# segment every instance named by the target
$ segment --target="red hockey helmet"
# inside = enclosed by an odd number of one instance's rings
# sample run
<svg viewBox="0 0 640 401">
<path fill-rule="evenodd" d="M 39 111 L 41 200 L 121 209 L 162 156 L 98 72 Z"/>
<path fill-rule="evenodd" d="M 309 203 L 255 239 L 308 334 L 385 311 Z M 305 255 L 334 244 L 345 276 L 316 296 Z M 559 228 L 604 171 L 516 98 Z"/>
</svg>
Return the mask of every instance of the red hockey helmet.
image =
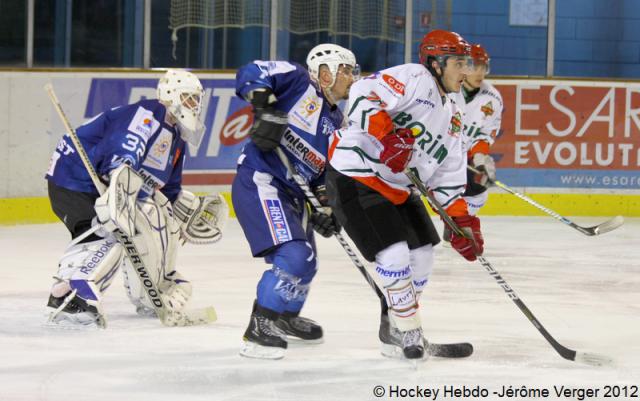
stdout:
<svg viewBox="0 0 640 401">
<path fill-rule="evenodd" d="M 444 30 L 433 30 L 424 36 L 419 48 L 420 63 L 426 65 L 429 57 L 431 56 L 437 58 L 444 56 L 471 56 L 471 48 L 468 42 L 457 33 Z"/>
<path fill-rule="evenodd" d="M 490 57 L 486 50 L 479 44 L 473 44 L 471 47 L 471 56 L 475 64 L 476 63 L 485 64 L 489 65 Z"/>
</svg>

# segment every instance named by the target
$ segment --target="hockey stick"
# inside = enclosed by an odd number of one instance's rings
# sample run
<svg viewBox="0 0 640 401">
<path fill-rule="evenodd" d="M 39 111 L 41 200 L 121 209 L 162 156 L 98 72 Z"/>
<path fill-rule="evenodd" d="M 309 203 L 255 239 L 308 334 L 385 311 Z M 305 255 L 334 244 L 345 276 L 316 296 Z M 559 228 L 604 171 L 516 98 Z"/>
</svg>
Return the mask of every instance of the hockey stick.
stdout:
<svg viewBox="0 0 640 401">
<path fill-rule="evenodd" d="M 132 240 L 118 228 L 114 233 L 116 238 L 124 248 L 128 257 L 158 316 L 162 323 L 167 326 L 188 326 L 211 323 L 217 319 L 215 308 L 209 307 L 200 309 L 177 311 L 172 311 L 167 309 L 154 282 L 150 277 L 149 273 L 143 262 L 138 250 Z M 48 95 L 66 129 L 76 149 L 81 160 L 97 190 L 102 195 L 107 187 L 100 180 L 76 132 L 72 126 L 63 110 L 51 84 L 46 84 L 44 88 Z"/>
<path fill-rule="evenodd" d="M 532 199 L 516 191 L 500 181 L 488 178 L 489 182 L 510 193 L 521 199 L 565 224 L 588 236 L 593 236 L 610 232 L 623 225 L 624 221 L 623 216 L 617 216 L 598 225 L 590 227 L 585 227 L 581 226 L 538 203 Z M 469 170 L 477 174 L 483 173 L 471 166 L 466 166 Z"/>
<path fill-rule="evenodd" d="M 494 268 L 488 260 L 483 255 L 477 255 L 477 259 L 503 290 L 507 295 L 518 307 L 534 326 L 552 346 L 560 356 L 568 360 L 574 361 L 596 366 L 604 365 L 612 361 L 611 359 L 598 354 L 578 352 L 565 347 L 556 340 L 545 328 L 538 320 L 510 286 Z M 460 228 L 446 212 L 442 206 L 428 190 L 425 185 L 417 176 L 413 171 L 408 169 L 404 172 L 411 181 L 426 198 L 447 225 L 458 235 L 464 237 L 473 241 L 473 236 Z"/>
<path fill-rule="evenodd" d="M 361 261 L 340 232 L 336 232 L 334 235 L 349 257 L 379 298 L 382 314 L 388 314 L 388 305 L 384 295 Z M 470 356 L 473 352 L 473 346 L 469 343 L 448 343 L 442 344 L 429 342 L 427 352 L 432 356 L 452 358 L 462 358 Z M 289 160 L 279 147 L 274 150 L 296 183 L 304 193 L 307 199 L 315 209 L 323 211 L 325 207 L 321 204 L 303 177 L 295 171 Z"/>
</svg>

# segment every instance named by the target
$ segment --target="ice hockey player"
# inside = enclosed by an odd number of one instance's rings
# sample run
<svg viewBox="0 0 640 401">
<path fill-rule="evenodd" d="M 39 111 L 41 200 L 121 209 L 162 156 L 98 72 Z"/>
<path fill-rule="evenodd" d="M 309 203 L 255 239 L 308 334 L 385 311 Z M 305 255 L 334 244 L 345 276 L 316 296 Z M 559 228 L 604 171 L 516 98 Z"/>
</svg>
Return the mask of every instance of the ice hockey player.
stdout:
<svg viewBox="0 0 640 401">
<path fill-rule="evenodd" d="M 269 267 L 263 274 L 257 285 L 257 297 L 254 302 L 249 324 L 243 336 L 244 344 L 240 354 L 247 357 L 270 359 L 282 359 L 289 340 L 316 343 L 323 341 L 322 327 L 312 320 L 299 316 L 317 268 L 316 248 L 313 230 L 328 238 L 339 229 L 332 215 L 308 209 L 304 194 L 288 173 L 276 150 L 282 151 L 299 174 L 304 177 L 321 202 L 325 202 L 324 175 L 328 142 L 331 133 L 343 124 L 343 115 L 336 102 L 347 98 L 350 87 L 359 75 L 355 57 L 351 51 L 333 44 L 321 44 L 310 50 L 307 59 L 308 71 L 298 64 L 281 61 L 256 61 L 240 68 L 237 74 L 236 87 L 237 95 L 251 103 L 254 109 L 255 118 L 248 142 L 239 158 L 237 173 L 232 186 L 232 201 L 238 218 L 254 257 L 263 258 Z"/>
<path fill-rule="evenodd" d="M 62 138 L 53 154 L 47 175 L 49 196 L 52 208 L 70 232 L 72 239 L 60 261 L 47 305 L 49 325 L 73 327 L 105 327 L 106 321 L 101 302 L 103 294 L 122 265 L 128 295 L 140 315 L 155 313 L 122 246 L 112 233 L 118 228 L 132 239 L 149 273 L 155 281 L 166 306 L 172 310 L 181 310 L 191 297 L 192 286 L 175 268 L 177 246 L 182 240 L 198 243 L 209 243 L 220 239 L 229 209 L 220 195 L 199 197 L 181 188 L 185 141 L 198 146 L 205 128 L 199 120 L 203 93 L 202 85 L 195 75 L 185 70 L 171 69 L 160 79 L 157 89 L 158 99 L 144 100 L 105 111 L 78 128 L 77 134 L 105 188 L 103 196 L 99 195 L 68 134 Z"/>
<path fill-rule="evenodd" d="M 466 160 L 462 128 L 462 97 L 459 93 L 464 77 L 472 68 L 469 44 L 457 33 L 441 30 L 434 30 L 425 35 L 419 47 L 420 64 L 405 64 L 380 71 L 355 83 L 351 89 L 348 108 L 349 126 L 335 132 L 330 145 L 326 182 L 329 203 L 340 223 L 366 259 L 375 263 L 375 271 L 389 307 L 388 315 L 382 312 L 380 334 L 383 355 L 417 360 L 424 357 L 427 343 L 423 336 L 419 305 L 419 298 L 429 279 L 434 259 L 433 247 L 439 242 L 439 237 L 420 197 L 411 189 L 411 183 L 405 173 L 407 168 L 429 187 L 438 201 L 459 226 L 472 232 L 476 243 L 453 234 L 452 246 L 469 261 L 484 251 L 479 219 L 470 215 L 462 196 L 466 182 Z"/>
<path fill-rule="evenodd" d="M 468 141 L 468 151 L 467 156 L 469 165 L 482 172 L 482 174 L 478 174 L 468 171 L 467 186 L 464 195 L 471 215 L 476 215 L 486 202 L 488 197 L 487 189 L 488 179 L 495 180 L 496 176 L 495 162 L 489 154 L 490 148 L 493 144 L 500 129 L 503 106 L 502 96 L 493 85 L 485 81 L 485 77 L 490 71 L 490 56 L 480 44 L 475 44 L 470 47 L 474 65 L 473 72 L 465 77 L 462 92 L 466 102 L 464 118 L 465 134 Z"/>
</svg>

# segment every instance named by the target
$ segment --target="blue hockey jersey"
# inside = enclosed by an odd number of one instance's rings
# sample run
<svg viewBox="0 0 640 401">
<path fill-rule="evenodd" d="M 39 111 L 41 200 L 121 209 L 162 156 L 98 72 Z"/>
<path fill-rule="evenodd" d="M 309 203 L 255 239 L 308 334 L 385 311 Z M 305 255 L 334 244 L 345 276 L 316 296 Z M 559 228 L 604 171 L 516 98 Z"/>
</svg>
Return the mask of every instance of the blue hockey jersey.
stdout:
<svg viewBox="0 0 640 401">
<path fill-rule="evenodd" d="M 340 109 L 328 103 L 320 89 L 312 82 L 306 69 L 298 64 L 280 61 L 255 61 L 239 68 L 236 78 L 236 94 L 245 100 L 248 93 L 256 88 L 269 88 L 277 98 L 274 108 L 288 113 L 288 127 L 279 145 L 299 174 L 303 176 L 312 187 L 322 184 L 324 180 L 324 170 L 327 159 L 329 136 L 342 125 L 343 115 Z M 252 168 L 258 171 L 269 173 L 284 184 L 300 197 L 304 195 L 294 182 L 287 179 L 286 167 L 282 163 L 275 152 L 262 152 L 250 141 L 243 150 L 238 163 Z"/>
<path fill-rule="evenodd" d="M 166 108 L 155 99 L 150 99 L 105 111 L 79 127 L 76 132 L 94 168 L 104 182 L 108 181 L 109 173 L 123 163 L 128 163 L 143 178 L 144 183 L 140 193 L 141 199 L 153 193 L 154 189 L 160 189 L 173 203 L 181 189 L 182 171 L 185 149 L 185 143 L 181 138 L 177 127 L 165 123 Z M 59 142 L 53 154 L 46 177 L 58 186 L 74 191 L 97 194 L 98 193 L 70 138 L 67 133 Z"/>
</svg>

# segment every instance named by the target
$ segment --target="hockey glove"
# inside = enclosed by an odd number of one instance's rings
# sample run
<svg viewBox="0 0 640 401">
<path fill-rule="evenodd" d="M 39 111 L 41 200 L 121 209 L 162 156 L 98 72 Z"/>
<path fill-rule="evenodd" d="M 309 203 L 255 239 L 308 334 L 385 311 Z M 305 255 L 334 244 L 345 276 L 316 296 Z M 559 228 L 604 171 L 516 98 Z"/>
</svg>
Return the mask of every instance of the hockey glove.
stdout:
<svg viewBox="0 0 640 401">
<path fill-rule="evenodd" d="M 324 207 L 324 211 L 315 210 L 310 217 L 310 221 L 314 230 L 324 237 L 328 238 L 341 230 L 341 226 L 332 212 L 330 207 L 328 207 L 328 197 L 325 185 L 318 185 L 313 191 L 320 204 Z"/>
<path fill-rule="evenodd" d="M 489 187 L 487 185 L 496 180 L 496 170 L 495 163 L 492 157 L 486 154 L 480 153 L 475 153 L 469 163 L 477 170 L 481 172 L 480 174 L 474 174 L 474 182 L 485 187 Z"/>
<path fill-rule="evenodd" d="M 276 109 L 273 105 L 277 101 L 271 90 L 267 88 L 261 88 L 250 92 L 248 98 L 253 107 L 255 117 L 253 125 L 249 133 L 251 140 L 261 151 L 265 152 L 273 150 L 278 147 L 280 141 L 288 126 L 288 120 L 287 113 Z"/>
<path fill-rule="evenodd" d="M 216 242 L 222 238 L 222 233 L 227 223 L 229 212 L 229 208 L 224 198 L 218 194 L 203 196 L 197 196 L 187 190 L 182 190 L 173 204 L 173 215 L 180 224 L 181 237 L 188 242 L 195 244 L 207 244 Z"/>
<path fill-rule="evenodd" d="M 339 232 L 341 228 L 341 226 L 333 213 L 329 214 L 324 213 L 319 211 L 314 211 L 310 216 L 309 220 L 314 230 L 324 237 L 328 238 Z"/>
<path fill-rule="evenodd" d="M 468 238 L 457 235 L 453 230 L 451 231 L 450 242 L 452 247 L 466 259 L 475 262 L 477 255 L 482 255 L 484 242 L 480 225 L 480 220 L 475 216 L 465 215 L 467 216 L 451 217 L 461 230 L 462 230 L 470 237 Z"/>
<path fill-rule="evenodd" d="M 413 145 L 415 140 L 410 129 L 402 128 L 398 128 L 393 132 L 386 135 L 380 141 L 384 147 L 379 158 L 381 162 L 389 167 L 393 173 L 400 173 L 406 168 L 411 158 L 413 150 Z"/>
</svg>

